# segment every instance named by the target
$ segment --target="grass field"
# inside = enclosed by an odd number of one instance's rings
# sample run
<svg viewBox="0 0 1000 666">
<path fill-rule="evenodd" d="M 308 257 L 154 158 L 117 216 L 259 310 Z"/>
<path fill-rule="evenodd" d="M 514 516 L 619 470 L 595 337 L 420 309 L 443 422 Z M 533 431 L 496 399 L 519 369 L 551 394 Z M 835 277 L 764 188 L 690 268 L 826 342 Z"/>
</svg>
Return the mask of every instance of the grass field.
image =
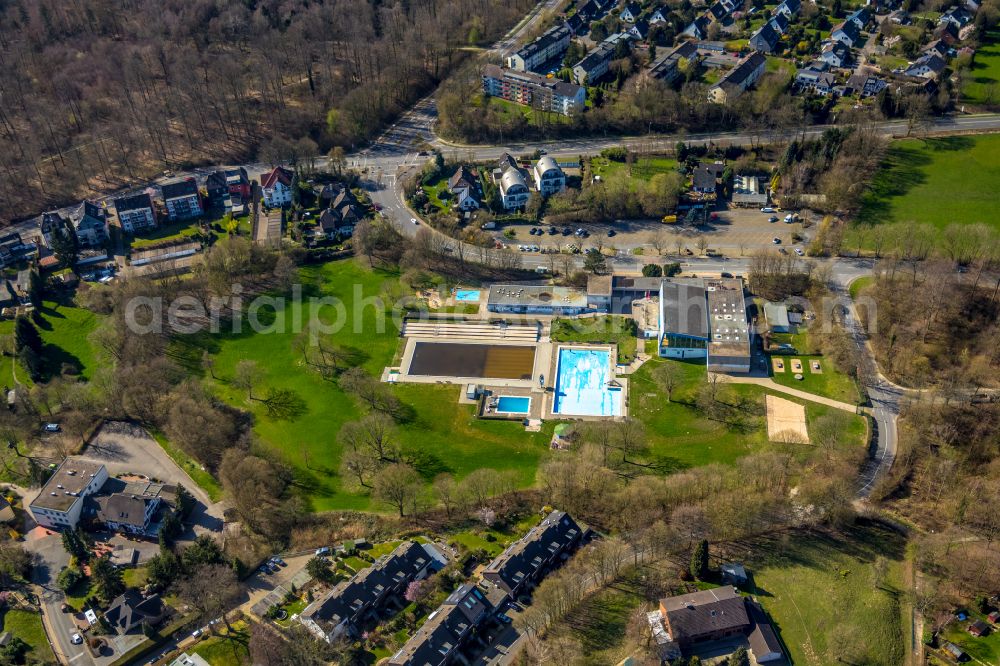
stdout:
<svg viewBox="0 0 1000 666">
<path fill-rule="evenodd" d="M 573 319 L 557 319 L 552 321 L 551 338 L 554 342 L 566 342 L 604 344 L 613 344 L 617 345 L 619 363 L 629 363 L 635 357 L 637 344 L 636 332 L 632 321 L 620 316 L 602 315 L 593 318 Z"/>
<path fill-rule="evenodd" d="M 200 486 L 214 502 L 222 498 L 222 488 L 218 481 L 196 461 L 178 447 L 172 445 L 163 434 L 151 429 L 151 434 L 157 441 L 170 458 L 190 476 L 192 480 Z"/>
<path fill-rule="evenodd" d="M 960 103 L 982 105 L 987 103 L 996 104 L 1000 103 L 1000 30 L 988 30 L 981 40 L 981 46 L 975 55 L 971 71 L 966 74 L 962 85 Z M 992 95 L 992 100 L 987 99 Z"/>
<path fill-rule="evenodd" d="M 943 639 L 956 644 L 980 663 L 991 664 L 1000 664 L 1000 632 L 993 630 L 986 636 L 981 638 L 973 637 L 966 629 L 973 619 L 986 619 L 979 614 L 973 613 L 973 617 L 969 620 L 962 622 L 954 622 L 946 627 L 942 633 Z"/>
<path fill-rule="evenodd" d="M 50 647 L 45 633 L 40 615 L 35 613 L 22 610 L 8 610 L 0 613 L 0 633 L 10 632 L 12 636 L 19 638 L 29 645 L 28 659 L 43 663 L 55 663 L 55 656 Z"/>
<path fill-rule="evenodd" d="M 229 401 L 256 414 L 255 430 L 262 444 L 274 450 L 295 472 L 296 484 L 315 510 L 373 508 L 368 496 L 342 486 L 338 475 L 341 448 L 335 437 L 344 422 L 362 417 L 358 405 L 335 384 L 304 368 L 293 346 L 296 333 L 283 333 L 231 335 L 187 341 L 193 347 L 178 352 L 191 359 L 200 358 L 202 347 L 208 347 L 216 356 L 216 392 Z M 549 423 L 540 433 L 525 433 L 520 423 L 476 420 L 473 405 L 457 405 L 459 386 L 399 385 L 394 389 L 401 400 L 412 409 L 413 419 L 400 425 L 400 443 L 414 457 L 417 468 L 428 479 L 441 472 L 451 472 L 459 478 L 480 467 L 516 471 L 521 486 L 533 485 L 538 462 L 547 449 L 554 425 Z M 378 297 L 384 286 L 398 285 L 398 274 L 364 269 L 354 262 L 340 262 L 304 269 L 301 275 L 308 291 L 342 299 L 350 315 L 348 325 L 334 335 L 335 341 L 362 359 L 362 367 L 376 377 L 393 361 L 400 338 L 391 319 L 379 330 L 374 306 L 354 311 L 361 299 Z M 228 386 L 236 365 L 242 359 L 257 360 L 264 373 L 263 386 L 293 390 L 304 402 L 305 413 L 292 422 L 270 419 L 259 405 L 248 405 L 245 394 Z M 291 304 L 284 313 L 291 322 Z"/>
<path fill-rule="evenodd" d="M 250 632 L 246 622 L 238 622 L 233 624 L 233 632 L 205 639 L 189 651 L 202 657 L 212 666 L 242 666 L 250 663 L 249 647 Z M 224 627 L 221 632 L 227 632 Z"/>
<path fill-rule="evenodd" d="M 771 616 L 795 664 L 822 664 L 845 663 L 893 666 L 902 663 L 904 654 L 904 619 L 900 609 L 904 539 L 895 533 L 871 527 L 858 527 L 844 534 L 809 533 L 775 537 L 773 542 L 757 544 L 753 551 L 761 554 L 750 561 L 759 600 Z M 873 574 L 878 556 L 885 558 L 885 573 L 881 580 Z"/>
<path fill-rule="evenodd" d="M 776 383 L 840 401 L 852 404 L 858 403 L 860 398 L 854 381 L 848 376 L 838 371 L 831 360 L 818 355 L 800 355 L 780 355 L 785 362 L 785 372 L 772 372 L 772 378 Z M 801 360 L 803 365 L 802 380 L 795 379 L 795 374 L 792 370 L 790 362 L 792 358 Z M 820 363 L 822 372 L 818 374 L 811 372 L 811 364 L 814 360 Z"/>
<path fill-rule="evenodd" d="M 678 166 L 676 160 L 671 158 L 651 156 L 637 156 L 631 168 L 630 188 L 635 189 L 638 185 L 633 180 L 649 181 L 655 174 L 674 172 Z M 604 179 L 619 173 L 627 173 L 627 164 L 623 162 L 612 161 L 602 157 L 593 157 L 591 161 L 591 173 Z"/>
<path fill-rule="evenodd" d="M 96 368 L 95 352 L 87 336 L 98 326 L 99 317 L 90 311 L 76 306 L 48 301 L 44 301 L 40 311 L 42 322 L 36 324 L 45 345 L 44 352 L 47 374 L 58 375 L 63 364 L 72 364 L 80 368 L 82 378 L 87 379 Z"/>
<path fill-rule="evenodd" d="M 993 213 L 997 190 L 1000 186 L 1000 134 L 971 137 L 954 137 L 924 140 L 908 139 L 895 142 L 891 147 L 883 166 L 873 180 L 871 190 L 865 195 L 857 223 L 865 225 L 898 223 L 912 221 L 929 224 L 941 229 L 952 223 L 984 223 L 1000 231 L 1000 218 Z M 845 247 L 857 246 L 855 239 L 846 238 Z"/>
</svg>

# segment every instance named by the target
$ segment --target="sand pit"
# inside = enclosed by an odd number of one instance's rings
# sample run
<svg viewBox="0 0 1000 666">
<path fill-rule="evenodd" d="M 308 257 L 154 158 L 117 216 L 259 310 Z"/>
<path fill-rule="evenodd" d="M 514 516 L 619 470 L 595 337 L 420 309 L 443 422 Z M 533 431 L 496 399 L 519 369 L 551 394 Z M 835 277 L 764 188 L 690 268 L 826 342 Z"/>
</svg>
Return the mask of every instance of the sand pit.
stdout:
<svg viewBox="0 0 1000 666">
<path fill-rule="evenodd" d="M 772 441 L 788 443 L 809 443 L 804 406 L 788 400 L 771 395 L 766 395 L 766 402 L 768 439 Z"/>
<path fill-rule="evenodd" d="M 820 362 L 816 360 L 812 360 L 810 363 L 810 369 L 813 374 L 822 374 L 822 371 Z"/>
<path fill-rule="evenodd" d="M 783 359 L 777 358 L 772 358 L 772 364 L 774 373 L 785 373 L 785 364 Z"/>
</svg>

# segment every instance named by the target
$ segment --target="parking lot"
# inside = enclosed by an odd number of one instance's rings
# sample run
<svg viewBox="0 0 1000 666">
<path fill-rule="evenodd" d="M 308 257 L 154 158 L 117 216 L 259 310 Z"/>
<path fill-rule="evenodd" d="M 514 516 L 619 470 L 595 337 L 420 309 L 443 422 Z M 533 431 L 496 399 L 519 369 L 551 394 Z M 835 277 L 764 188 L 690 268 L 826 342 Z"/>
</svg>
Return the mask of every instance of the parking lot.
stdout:
<svg viewBox="0 0 1000 666">
<path fill-rule="evenodd" d="M 513 249 L 532 248 L 526 251 L 540 252 L 571 251 L 573 246 L 582 251 L 592 248 L 627 250 L 642 247 L 647 253 L 654 252 L 658 243 L 662 254 L 677 254 L 679 246 L 683 255 L 686 248 L 697 255 L 701 237 L 708 242 L 707 248 L 729 256 L 739 256 L 749 254 L 759 248 L 779 246 L 792 251 L 796 247 L 803 249 L 812 232 L 800 222 L 786 223 L 787 211 L 764 213 L 755 208 L 720 208 L 714 211 L 707 224 L 696 226 L 685 226 L 678 223 L 664 224 L 655 220 L 622 220 L 599 224 L 577 223 L 566 225 L 517 225 L 506 228 L 514 230 L 514 237 L 504 236 L 499 229 L 495 239 Z M 791 236 L 797 232 L 806 237 L 801 243 L 794 243 Z M 533 228 L 542 232 L 532 234 Z M 804 212 L 803 219 L 811 219 Z M 774 217 L 778 219 L 774 222 L 768 221 Z M 776 237 L 780 244 L 773 243 Z"/>
</svg>

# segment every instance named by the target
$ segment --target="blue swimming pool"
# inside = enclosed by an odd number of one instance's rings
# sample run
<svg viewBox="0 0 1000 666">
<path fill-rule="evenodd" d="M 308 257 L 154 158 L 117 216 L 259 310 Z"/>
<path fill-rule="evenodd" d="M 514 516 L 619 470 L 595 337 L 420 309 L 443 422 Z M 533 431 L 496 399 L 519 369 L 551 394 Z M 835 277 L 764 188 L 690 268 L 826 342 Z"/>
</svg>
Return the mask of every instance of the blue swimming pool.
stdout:
<svg viewBox="0 0 1000 666">
<path fill-rule="evenodd" d="M 479 302 L 480 298 L 480 290 L 460 290 L 455 291 L 455 300 L 461 302 Z"/>
<path fill-rule="evenodd" d="M 560 348 L 558 358 L 555 401 L 553 412 L 559 414 L 585 416 L 620 416 L 622 412 L 622 392 L 620 387 L 611 383 L 611 351 L 600 349 Z"/>
<path fill-rule="evenodd" d="M 497 413 L 525 414 L 529 413 L 530 403 L 530 397 L 499 396 L 496 409 Z"/>
</svg>

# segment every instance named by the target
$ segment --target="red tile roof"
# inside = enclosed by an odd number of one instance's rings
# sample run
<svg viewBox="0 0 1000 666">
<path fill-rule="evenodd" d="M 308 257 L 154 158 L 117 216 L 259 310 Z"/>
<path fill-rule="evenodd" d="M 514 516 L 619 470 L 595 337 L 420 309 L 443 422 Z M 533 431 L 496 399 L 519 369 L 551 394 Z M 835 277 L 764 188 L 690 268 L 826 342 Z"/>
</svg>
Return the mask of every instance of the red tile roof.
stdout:
<svg viewBox="0 0 1000 666">
<path fill-rule="evenodd" d="M 269 189 L 274 187 L 278 181 L 287 186 L 291 186 L 292 173 L 291 171 L 282 167 L 278 166 L 268 173 L 262 178 L 261 185 L 264 188 Z"/>
</svg>

